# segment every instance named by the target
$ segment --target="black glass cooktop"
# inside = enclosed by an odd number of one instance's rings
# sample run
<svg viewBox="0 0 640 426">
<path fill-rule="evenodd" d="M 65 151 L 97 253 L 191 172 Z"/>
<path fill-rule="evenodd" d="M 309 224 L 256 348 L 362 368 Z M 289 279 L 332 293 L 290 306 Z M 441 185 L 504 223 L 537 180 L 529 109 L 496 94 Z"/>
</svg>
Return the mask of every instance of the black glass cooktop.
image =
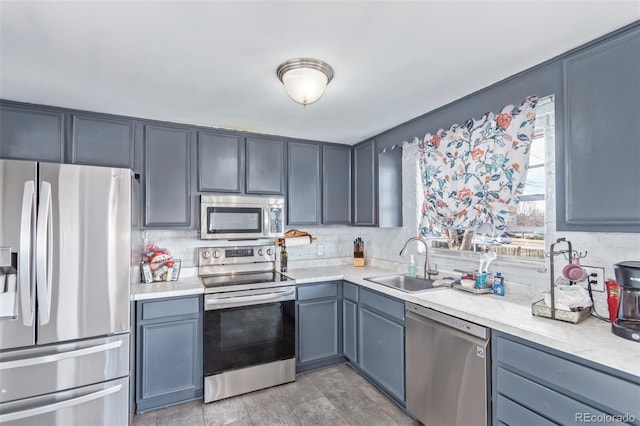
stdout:
<svg viewBox="0 0 640 426">
<path fill-rule="evenodd" d="M 207 288 L 253 284 L 278 283 L 290 281 L 293 280 L 277 272 L 259 272 L 257 273 L 247 273 L 212 276 L 202 277 L 203 283 Z"/>
</svg>

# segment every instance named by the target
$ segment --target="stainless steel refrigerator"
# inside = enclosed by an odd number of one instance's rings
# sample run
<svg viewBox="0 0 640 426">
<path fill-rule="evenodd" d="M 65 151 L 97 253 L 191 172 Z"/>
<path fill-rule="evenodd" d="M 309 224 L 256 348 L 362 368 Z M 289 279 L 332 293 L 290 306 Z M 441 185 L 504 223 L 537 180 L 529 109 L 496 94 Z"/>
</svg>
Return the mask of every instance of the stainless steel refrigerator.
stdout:
<svg viewBox="0 0 640 426">
<path fill-rule="evenodd" d="M 0 160 L 0 301 L 0 425 L 126 425 L 129 420 L 129 392 L 130 286 L 136 261 L 132 253 L 132 171 L 127 169 Z"/>
</svg>

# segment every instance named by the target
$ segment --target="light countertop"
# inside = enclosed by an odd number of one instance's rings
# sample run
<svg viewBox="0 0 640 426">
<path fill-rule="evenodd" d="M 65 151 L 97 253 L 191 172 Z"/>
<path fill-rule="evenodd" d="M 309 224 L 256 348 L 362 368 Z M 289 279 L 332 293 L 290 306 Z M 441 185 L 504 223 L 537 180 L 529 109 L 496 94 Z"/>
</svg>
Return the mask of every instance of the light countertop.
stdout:
<svg viewBox="0 0 640 426">
<path fill-rule="evenodd" d="M 333 265 L 333 266 L 292 269 L 285 274 L 300 284 L 343 279 L 394 297 L 417 304 L 513 335 L 640 377 L 640 344 L 617 336 L 612 333 L 610 324 L 592 317 L 586 319 L 578 324 L 573 324 L 531 315 L 531 303 L 517 303 L 510 299 L 489 294 L 477 295 L 449 288 L 419 293 L 408 293 L 364 280 L 366 276 L 393 275 L 395 271 L 370 266 L 362 267 L 354 267 L 350 265 Z M 143 284 L 131 287 L 132 300 L 141 300 L 205 293 L 199 276 L 183 278 L 175 282 Z M 510 291 L 507 283 L 506 292 Z"/>
<path fill-rule="evenodd" d="M 131 286 L 131 300 L 144 300 L 160 298 L 185 296 L 190 295 L 201 294 L 205 293 L 201 278 L 198 276 L 183 277 L 176 281 L 168 282 L 159 282 L 135 284 Z"/>
</svg>

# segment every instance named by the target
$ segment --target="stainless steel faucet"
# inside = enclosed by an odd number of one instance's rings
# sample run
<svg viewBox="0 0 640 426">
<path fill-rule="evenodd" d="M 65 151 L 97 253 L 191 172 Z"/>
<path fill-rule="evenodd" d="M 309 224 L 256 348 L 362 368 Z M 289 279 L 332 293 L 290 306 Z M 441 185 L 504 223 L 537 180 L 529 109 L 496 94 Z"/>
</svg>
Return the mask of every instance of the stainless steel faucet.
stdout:
<svg viewBox="0 0 640 426">
<path fill-rule="evenodd" d="M 428 245 L 426 239 L 419 237 L 413 237 L 406 241 L 402 249 L 398 255 L 403 256 L 407 253 L 406 252 L 407 245 L 412 241 L 418 241 L 423 243 L 425 248 L 424 279 L 432 279 L 432 276 L 438 275 L 438 271 L 429 269 Z"/>
</svg>

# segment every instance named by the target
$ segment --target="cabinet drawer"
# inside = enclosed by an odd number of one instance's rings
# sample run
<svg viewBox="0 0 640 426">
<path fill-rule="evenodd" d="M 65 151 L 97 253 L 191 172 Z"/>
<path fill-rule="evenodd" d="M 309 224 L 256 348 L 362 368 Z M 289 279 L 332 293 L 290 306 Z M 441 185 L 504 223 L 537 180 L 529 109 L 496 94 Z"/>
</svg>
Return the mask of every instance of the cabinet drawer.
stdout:
<svg viewBox="0 0 640 426">
<path fill-rule="evenodd" d="M 628 413 L 640 419 L 640 405 L 638 405 L 637 397 L 640 391 L 640 384 L 620 378 L 556 355 L 498 336 L 496 341 L 497 345 L 497 359 L 502 367 L 532 379 L 541 384 L 568 395 L 577 396 L 585 402 L 599 406 L 609 407 L 619 413 Z"/>
<path fill-rule="evenodd" d="M 502 368 L 498 368 L 497 374 L 498 386 L 499 392 L 515 402 L 534 412 L 543 414 L 546 417 L 559 424 L 571 424 L 575 422 L 577 413 L 586 413 L 597 416 L 604 416 L 605 413 L 571 398 Z"/>
<path fill-rule="evenodd" d="M 331 282 L 297 286 L 297 296 L 298 300 L 306 300 L 322 298 L 328 298 L 332 297 L 334 298 L 338 296 L 338 287 L 339 281 L 333 281 Z"/>
<path fill-rule="evenodd" d="M 354 284 L 347 282 L 343 282 L 343 297 L 354 302 L 358 302 L 358 286 Z"/>
<path fill-rule="evenodd" d="M 192 314 L 196 314 L 200 311 L 201 303 L 199 297 L 188 297 L 190 298 L 170 299 L 164 299 L 156 301 L 141 302 L 141 320 L 147 320 L 175 316 Z"/>
<path fill-rule="evenodd" d="M 502 395 L 499 395 L 497 399 L 497 411 L 496 416 L 499 425 L 541 426 L 552 426 L 556 424 L 541 416 L 514 402 Z"/>
<path fill-rule="evenodd" d="M 378 294 L 364 288 L 360 288 L 359 300 L 360 304 L 365 305 L 401 322 L 404 322 L 405 305 L 402 301 Z"/>
</svg>

